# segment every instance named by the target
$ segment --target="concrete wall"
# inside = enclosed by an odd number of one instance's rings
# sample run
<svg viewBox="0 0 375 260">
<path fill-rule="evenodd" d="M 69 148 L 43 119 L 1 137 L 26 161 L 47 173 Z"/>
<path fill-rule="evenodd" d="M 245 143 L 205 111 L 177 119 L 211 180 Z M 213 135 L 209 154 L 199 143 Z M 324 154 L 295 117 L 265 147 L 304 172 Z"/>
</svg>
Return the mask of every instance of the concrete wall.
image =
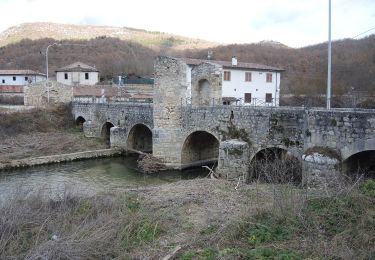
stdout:
<svg viewBox="0 0 375 260">
<path fill-rule="evenodd" d="M 73 90 L 72 86 L 69 86 L 53 81 L 43 82 L 30 85 L 24 87 L 24 105 L 29 106 L 44 106 L 48 104 L 48 99 L 50 104 L 61 103 L 70 103 L 73 99 Z"/>
</svg>

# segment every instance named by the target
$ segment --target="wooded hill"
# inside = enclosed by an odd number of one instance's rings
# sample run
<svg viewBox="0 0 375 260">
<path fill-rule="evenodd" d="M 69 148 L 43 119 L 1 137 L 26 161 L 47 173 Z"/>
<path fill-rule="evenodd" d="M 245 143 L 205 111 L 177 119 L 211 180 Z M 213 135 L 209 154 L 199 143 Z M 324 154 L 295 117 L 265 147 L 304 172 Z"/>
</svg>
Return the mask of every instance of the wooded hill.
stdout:
<svg viewBox="0 0 375 260">
<path fill-rule="evenodd" d="M 153 75 L 153 60 L 158 55 L 165 55 L 206 59 L 208 50 L 213 51 L 214 60 L 230 60 L 232 55 L 236 55 L 241 62 L 251 62 L 284 68 L 281 85 L 282 94 L 303 94 L 312 95 L 325 94 L 327 73 L 327 47 L 326 43 L 296 49 L 270 42 L 263 42 L 256 44 L 240 44 L 213 46 L 206 48 L 202 45 L 181 49 L 172 40 L 170 44 L 156 44 L 150 47 L 132 40 L 125 40 L 104 36 L 87 40 L 58 40 L 57 42 L 64 44 L 79 44 L 73 45 L 53 46 L 49 52 L 49 67 L 51 72 L 58 68 L 77 61 L 81 61 L 95 66 L 100 70 L 102 79 L 110 79 L 113 75 L 133 73 L 140 75 Z M 370 36 L 359 40 L 347 39 L 333 42 L 332 49 L 332 85 L 334 94 L 349 94 L 353 91 L 364 91 L 375 96 L 375 35 Z M 45 50 L 48 45 L 56 41 L 56 39 L 46 38 L 34 40 L 27 39 L 0 47 L 0 69 L 30 69 L 45 72 Z"/>
</svg>

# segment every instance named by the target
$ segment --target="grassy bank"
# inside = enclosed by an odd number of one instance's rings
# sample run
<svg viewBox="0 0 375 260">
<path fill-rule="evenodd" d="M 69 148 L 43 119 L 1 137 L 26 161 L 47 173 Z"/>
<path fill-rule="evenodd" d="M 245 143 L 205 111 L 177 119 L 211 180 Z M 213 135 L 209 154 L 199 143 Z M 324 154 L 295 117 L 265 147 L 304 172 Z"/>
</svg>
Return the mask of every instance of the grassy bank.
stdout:
<svg viewBox="0 0 375 260">
<path fill-rule="evenodd" d="M 285 203 L 282 208 L 276 200 L 281 194 L 275 192 L 275 186 L 262 184 L 242 185 L 236 191 L 234 183 L 221 180 L 197 179 L 133 190 L 119 194 L 103 194 L 93 197 L 78 197 L 66 195 L 57 201 L 45 200 L 38 194 L 26 197 L 18 194 L 0 206 L 0 259 L 161 259 L 175 249 L 181 247 L 172 257 L 176 259 L 373 259 L 375 255 L 375 210 L 374 183 L 370 181 L 346 194 L 333 197 L 302 196 L 306 192 L 293 188 L 289 189 L 294 199 L 299 199 L 302 203 Z"/>
<path fill-rule="evenodd" d="M 10 160 L 41 156 L 90 150 L 103 149 L 107 147 L 102 140 L 85 138 L 82 132 L 75 125 L 74 119 L 71 113 L 71 107 L 64 105 L 59 105 L 45 109 L 34 109 L 26 111 L 10 113 L 1 113 L 0 128 L 0 137 L 2 140 L 0 143 L 0 162 L 7 162 Z"/>
</svg>

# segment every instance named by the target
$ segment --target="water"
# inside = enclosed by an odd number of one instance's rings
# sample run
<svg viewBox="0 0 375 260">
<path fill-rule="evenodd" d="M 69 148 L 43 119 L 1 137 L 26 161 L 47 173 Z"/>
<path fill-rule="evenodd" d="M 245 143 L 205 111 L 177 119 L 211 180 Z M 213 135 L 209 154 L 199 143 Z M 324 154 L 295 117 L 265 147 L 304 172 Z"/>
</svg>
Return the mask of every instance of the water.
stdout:
<svg viewBox="0 0 375 260">
<path fill-rule="evenodd" d="M 24 196 L 38 192 L 50 198 L 56 199 L 63 196 L 67 193 L 72 194 L 93 195 L 99 193 L 103 193 L 119 191 L 129 188 L 137 188 L 149 185 L 155 185 L 177 181 L 183 179 L 188 179 L 205 176 L 209 173 L 200 169 L 193 169 L 185 171 L 168 171 L 150 175 L 142 174 L 136 171 L 136 158 L 131 157 L 125 158 L 112 158 L 82 161 L 57 164 L 23 169 L 4 172 L 0 172 L 0 200 L 4 200 L 9 196 L 16 194 L 25 194 Z"/>
</svg>

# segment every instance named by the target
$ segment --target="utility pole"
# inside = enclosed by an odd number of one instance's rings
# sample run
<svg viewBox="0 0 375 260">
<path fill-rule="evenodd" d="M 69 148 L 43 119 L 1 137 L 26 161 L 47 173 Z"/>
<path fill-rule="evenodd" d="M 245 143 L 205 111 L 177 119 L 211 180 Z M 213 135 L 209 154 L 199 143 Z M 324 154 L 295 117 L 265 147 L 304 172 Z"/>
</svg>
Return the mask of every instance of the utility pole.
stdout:
<svg viewBox="0 0 375 260">
<path fill-rule="evenodd" d="M 326 107 L 329 111 L 331 108 L 331 0 L 329 0 L 329 16 L 328 41 L 328 64 L 327 83 L 327 107 Z"/>
</svg>

